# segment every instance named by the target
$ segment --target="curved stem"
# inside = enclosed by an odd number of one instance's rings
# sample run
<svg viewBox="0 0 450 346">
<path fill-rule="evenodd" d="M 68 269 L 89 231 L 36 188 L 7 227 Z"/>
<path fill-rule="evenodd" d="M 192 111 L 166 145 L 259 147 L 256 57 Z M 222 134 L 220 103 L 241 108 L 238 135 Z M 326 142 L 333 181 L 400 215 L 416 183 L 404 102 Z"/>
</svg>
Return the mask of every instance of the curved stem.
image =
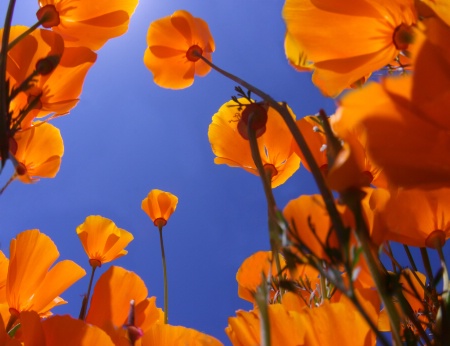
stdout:
<svg viewBox="0 0 450 346">
<path fill-rule="evenodd" d="M 83 300 L 82 305 L 79 316 L 79 319 L 84 321 L 86 317 L 87 310 L 88 304 L 90 297 L 95 270 L 96 270 L 97 266 L 92 266 L 92 269 L 89 283 L 88 287 L 88 291 L 86 295 L 84 296 Z"/>
<path fill-rule="evenodd" d="M 8 51 L 10 50 L 18 43 L 24 38 L 34 31 L 41 25 L 43 21 L 39 21 L 29 28 L 24 32 L 8 44 Z"/>
<path fill-rule="evenodd" d="M 355 232 L 356 230 L 356 235 L 363 249 L 364 255 L 376 288 L 384 305 L 390 321 L 392 335 L 395 342 L 394 344 L 398 346 L 402 345 L 400 334 L 400 317 L 392 299 L 392 292 L 389 292 L 389 286 L 387 280 L 388 273 L 379 259 L 374 253 L 368 229 L 362 214 L 362 209 L 358 191 L 356 193 L 345 197 L 346 203 L 352 211 L 354 215 L 356 223 Z"/>
<path fill-rule="evenodd" d="M 281 104 L 281 105 L 270 96 L 259 89 L 236 76 L 220 68 L 201 55 L 197 55 L 199 58 L 212 68 L 221 74 L 246 88 L 263 99 L 281 115 L 303 154 L 310 168 L 317 185 L 322 196 L 328 212 L 336 231 L 338 237 L 341 244 L 345 244 L 346 234 L 347 233 L 335 204 L 333 195 L 326 184 L 319 167 L 316 162 L 305 140 L 288 110 L 285 104 Z"/>
<path fill-rule="evenodd" d="M 163 268 L 164 284 L 164 323 L 167 324 L 168 322 L 168 285 L 167 274 L 166 261 L 164 248 L 162 231 L 163 227 L 164 226 L 160 225 L 158 227 L 160 238 L 160 243 L 162 259 Z"/>
</svg>

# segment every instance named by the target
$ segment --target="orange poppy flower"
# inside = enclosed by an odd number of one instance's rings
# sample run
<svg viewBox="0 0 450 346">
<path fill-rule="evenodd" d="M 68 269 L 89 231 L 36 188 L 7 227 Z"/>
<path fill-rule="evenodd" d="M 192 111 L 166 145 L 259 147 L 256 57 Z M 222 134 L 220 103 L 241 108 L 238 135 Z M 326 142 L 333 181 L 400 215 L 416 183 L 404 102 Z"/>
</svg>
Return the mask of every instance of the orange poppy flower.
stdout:
<svg viewBox="0 0 450 346">
<path fill-rule="evenodd" d="M 139 0 L 120 1 L 122 0 L 96 0 L 95 6 L 88 0 L 82 0 L 77 2 L 75 7 L 71 0 L 39 0 L 39 4 L 40 8 L 37 12 L 37 18 L 43 21 L 42 25 L 60 34 L 64 39 L 66 47 L 87 47 L 93 50 L 98 50 L 110 39 L 124 34 L 128 29 L 129 21 L 137 6 Z"/>
<path fill-rule="evenodd" d="M 214 42 L 206 22 L 199 18 L 193 17 L 188 11 L 180 10 L 175 12 L 171 15 L 152 22 L 148 30 L 147 39 L 147 48 L 144 55 L 144 62 L 147 67 L 153 74 L 153 79 L 156 84 L 164 88 L 179 89 L 186 88 L 193 84 L 194 79 L 194 75 L 204 76 L 209 73 L 211 67 L 201 60 L 197 55 L 201 55 L 210 62 L 211 56 L 215 49 Z"/>
<path fill-rule="evenodd" d="M 62 345 L 73 346 L 83 346 L 100 345 L 111 346 L 115 345 L 109 336 L 101 329 L 96 326 L 90 325 L 80 320 L 67 315 L 61 316 L 53 316 L 42 321 L 38 315 L 32 311 L 27 311 L 20 314 L 21 327 L 20 328 L 22 339 L 25 345 L 33 345 L 56 346 Z"/>
<path fill-rule="evenodd" d="M 78 103 L 79 97 L 86 74 L 96 60 L 97 55 L 89 49 L 84 47 L 74 47 L 64 48 L 64 43 L 60 35 L 47 30 L 37 30 L 13 47 L 8 53 L 9 60 L 7 66 L 8 77 L 13 81 L 12 88 L 18 88 L 20 84 L 36 70 L 40 63 L 52 72 L 37 75 L 31 83 L 31 87 L 13 100 L 12 105 L 14 113 L 14 118 L 18 120 L 18 111 L 27 107 L 30 102 L 35 102 L 35 106 L 21 123 L 19 128 L 28 128 L 36 117 L 41 118 L 51 114 L 54 117 L 66 114 Z M 28 28 L 23 26 L 14 26 L 12 30 L 11 40 L 23 33 Z M 52 58 L 57 60 L 44 60 Z"/>
<path fill-rule="evenodd" d="M 97 282 L 95 287 L 86 321 L 101 328 L 107 332 L 116 343 L 124 342 L 125 345 L 129 344 L 126 331 L 122 327 L 127 325 L 131 300 L 135 301 L 135 326 L 144 332 L 151 328 L 155 324 L 163 321 L 163 314 L 162 310 L 156 307 L 155 297 L 147 298 L 148 291 L 142 279 L 136 274 L 116 266 L 112 266 L 101 276 Z"/>
<path fill-rule="evenodd" d="M 393 240 L 408 245 L 420 247 L 428 246 L 434 248 L 438 245 L 443 246 L 446 240 L 450 238 L 450 204 L 450 189 L 445 188 L 434 190 L 422 190 L 416 189 L 392 191 L 389 199 L 385 204 L 382 211 L 380 211 L 383 220 L 386 226 L 386 230 L 384 234 L 385 240 Z"/>
<path fill-rule="evenodd" d="M 176 196 L 171 194 L 171 193 L 156 189 L 150 191 L 146 198 L 142 202 L 141 207 L 154 223 L 155 227 L 160 225 L 165 226 L 168 220 L 177 207 L 178 199 Z"/>
<path fill-rule="evenodd" d="M 49 123 L 41 123 L 41 124 L 16 133 L 14 139 L 17 145 L 16 151 L 12 153 L 16 164 L 16 168 L 17 178 L 24 183 L 32 183 L 37 181 L 41 178 L 54 178 L 59 170 L 64 150 L 63 140 L 58 129 Z"/>
<path fill-rule="evenodd" d="M 400 51 L 408 47 L 403 37 L 407 37 L 408 29 L 416 20 L 414 1 L 385 1 L 379 2 L 368 0 L 363 0 L 355 2 L 348 2 L 337 6 L 334 0 L 286 0 L 283 10 L 283 16 L 286 23 L 288 33 L 297 43 L 309 60 L 314 63 L 313 83 L 327 96 L 337 96 L 342 90 L 393 61 Z"/>
<path fill-rule="evenodd" d="M 75 282 L 85 275 L 85 270 L 72 261 L 68 260 L 64 260 L 59 262 L 51 268 L 50 268 L 59 256 L 59 253 L 53 241 L 47 236 L 37 230 L 29 230 L 21 233 L 14 239 L 10 242 L 10 259 L 6 285 L 6 296 L 10 309 L 11 314 L 17 316 L 19 312 L 26 311 L 34 311 L 43 316 L 51 315 L 50 311 L 53 307 L 67 303 L 59 295 L 63 292 Z"/>
<path fill-rule="evenodd" d="M 238 111 L 234 101 L 229 101 L 221 106 L 219 110 L 213 117 L 208 131 L 208 135 L 212 150 L 216 157 L 213 161 L 217 164 L 226 164 L 232 167 L 241 167 L 245 170 L 258 176 L 258 172 L 253 160 L 248 139 L 244 139 L 238 129 L 238 122 L 242 115 L 242 111 Z M 274 109 L 269 108 L 267 112 L 267 117 L 266 130 L 257 138 L 260 155 L 265 169 L 270 170 L 272 177 L 272 187 L 276 187 L 282 184 L 297 171 L 300 165 L 300 159 L 294 152 L 291 144 L 293 140 L 292 136 L 281 116 Z M 249 103 L 242 98 L 237 100 L 243 104 Z M 296 116 L 289 110 L 293 118 Z"/>
<path fill-rule="evenodd" d="M 302 324 L 303 320 L 303 316 L 297 312 L 289 311 L 281 304 L 272 304 L 268 306 L 270 326 L 271 345 L 276 346 L 291 346 L 304 345 L 304 330 Z M 236 312 L 236 317 L 230 317 L 228 320 L 228 325 L 225 331 L 233 345 L 248 346 L 261 345 L 261 325 L 259 311 L 255 310 L 248 312 L 240 310 Z"/>
<path fill-rule="evenodd" d="M 254 295 L 258 286 L 261 284 L 262 273 L 264 273 L 266 277 L 270 276 L 274 278 L 277 277 L 278 273 L 275 261 L 271 261 L 273 256 L 272 251 L 259 251 L 244 260 L 237 272 L 236 276 L 236 280 L 238 283 L 238 293 L 239 297 L 253 303 L 255 303 Z M 273 286 L 270 291 L 271 301 L 273 300 L 277 293 Z M 280 254 L 279 257 L 281 268 L 285 268 L 285 260 Z M 272 272 L 269 274 L 269 269 Z"/>
<path fill-rule="evenodd" d="M 125 230 L 118 228 L 113 221 L 98 215 L 93 215 L 87 217 L 83 224 L 79 225 L 76 230 L 85 251 L 88 256 L 91 266 L 100 266 L 103 264 L 123 256 L 129 252 L 123 249 L 134 239 L 132 234 Z"/>
<path fill-rule="evenodd" d="M 213 337 L 195 330 L 181 326 L 174 326 L 166 324 L 156 324 L 151 327 L 144 335 L 140 341 L 142 346 L 165 345 L 186 345 L 223 346 L 222 343 Z"/>
<path fill-rule="evenodd" d="M 362 89 L 348 94 L 342 100 L 336 113 L 337 117 L 334 128 L 339 137 L 345 138 L 346 134 L 354 129 L 358 129 L 362 135 L 367 154 L 371 161 L 381 168 L 391 183 L 401 187 L 412 188 L 416 187 L 435 188 L 450 184 L 450 161 L 447 154 L 447 148 L 450 148 L 450 137 L 448 133 L 450 126 L 449 118 L 442 115 L 442 110 L 450 107 L 448 94 L 449 76 L 445 71 L 450 70 L 450 51 L 444 41 L 450 34 L 450 29 L 440 21 L 429 18 L 424 29 L 416 31 L 416 42 L 413 47 L 413 57 L 414 75 L 397 78 L 384 78 L 380 84 L 373 83 Z"/>
</svg>

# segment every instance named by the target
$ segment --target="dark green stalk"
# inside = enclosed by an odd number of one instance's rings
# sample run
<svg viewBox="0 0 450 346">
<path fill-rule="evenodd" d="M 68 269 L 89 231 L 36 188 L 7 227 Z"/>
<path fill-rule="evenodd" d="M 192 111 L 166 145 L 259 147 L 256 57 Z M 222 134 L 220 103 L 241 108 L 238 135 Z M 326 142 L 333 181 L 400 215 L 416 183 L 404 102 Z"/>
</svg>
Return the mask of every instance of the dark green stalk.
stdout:
<svg viewBox="0 0 450 346">
<path fill-rule="evenodd" d="M 164 282 L 164 323 L 167 324 L 168 322 L 168 283 L 167 276 L 166 259 L 165 255 L 163 239 L 163 233 L 162 235 L 163 226 L 158 224 L 158 228 L 160 237 L 160 243 L 162 259 L 163 270 Z"/>
<path fill-rule="evenodd" d="M 91 267 L 92 269 L 90 279 L 88 287 L 88 291 L 86 295 L 84 296 L 83 300 L 82 305 L 79 316 L 79 319 L 84 321 L 86 318 L 87 309 L 90 297 L 93 281 L 95 271 L 97 267 L 98 266 L 93 266 Z"/>
</svg>

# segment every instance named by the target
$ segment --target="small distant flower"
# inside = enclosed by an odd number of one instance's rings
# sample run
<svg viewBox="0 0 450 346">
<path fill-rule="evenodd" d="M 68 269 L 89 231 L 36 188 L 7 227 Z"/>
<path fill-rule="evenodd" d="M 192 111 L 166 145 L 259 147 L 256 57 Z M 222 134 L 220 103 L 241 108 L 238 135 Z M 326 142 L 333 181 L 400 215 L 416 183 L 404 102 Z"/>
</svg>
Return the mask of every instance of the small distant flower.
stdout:
<svg viewBox="0 0 450 346">
<path fill-rule="evenodd" d="M 37 181 L 41 178 L 51 178 L 55 177 L 60 167 L 61 161 L 64 151 L 64 147 L 62 138 L 58 129 L 49 123 L 42 123 L 38 125 L 16 133 L 14 137 L 16 148 L 12 153 L 16 166 L 16 173 L 19 180 L 25 183 L 32 183 Z"/>
<path fill-rule="evenodd" d="M 98 215 L 93 215 L 87 217 L 83 224 L 79 225 L 76 230 L 84 249 L 88 256 L 91 266 L 100 266 L 103 264 L 123 256 L 129 252 L 123 249 L 134 239 L 132 234 L 125 230 L 118 228 L 113 221 Z"/>
<path fill-rule="evenodd" d="M 76 2 L 75 6 L 72 0 L 39 0 L 40 9 L 36 13 L 38 20 L 42 21 L 45 28 L 50 28 L 61 35 L 64 39 L 66 47 L 87 47 L 93 50 L 98 50 L 110 39 L 122 35 L 127 31 L 130 18 L 134 12 L 139 0 L 96 0 L 94 6 L 90 0 L 81 0 Z"/>
<path fill-rule="evenodd" d="M 337 96 L 343 89 L 347 88 L 361 80 L 365 80 L 370 73 L 384 67 L 395 59 L 402 50 L 407 49 L 411 39 L 410 26 L 417 20 L 413 0 L 402 1 L 394 0 L 381 2 L 366 0 L 345 3 L 337 7 L 334 0 L 286 0 L 283 10 L 283 15 L 287 28 L 287 34 L 290 40 L 298 45 L 297 50 L 309 61 L 313 62 L 313 83 L 327 96 Z M 287 56 L 293 56 L 288 50 Z M 286 46 L 288 48 L 294 46 L 291 44 Z"/>
<path fill-rule="evenodd" d="M 217 157 L 213 160 L 217 164 L 226 164 L 232 167 L 241 167 L 245 170 L 253 174 L 258 175 L 257 169 L 253 160 L 248 139 L 242 136 L 242 132 L 238 128 L 242 115 L 245 109 L 239 111 L 235 101 L 229 101 L 220 107 L 219 111 L 213 116 L 208 132 L 208 136 L 213 152 Z M 300 165 L 300 159 L 294 152 L 292 146 L 293 137 L 282 118 L 274 109 L 269 107 L 267 111 L 267 121 L 264 128 L 257 139 L 260 154 L 264 167 L 271 175 L 272 187 L 276 187 L 282 184 L 297 171 Z M 243 104 L 249 102 L 242 98 L 237 100 Z M 293 118 L 296 116 L 290 111 Z"/>
<path fill-rule="evenodd" d="M 17 317 L 20 312 L 25 311 L 34 311 L 43 317 L 51 315 L 50 311 L 53 307 L 67 303 L 59 295 L 63 292 L 75 282 L 85 275 L 85 270 L 72 261 L 68 260 L 63 260 L 52 266 L 55 261 L 59 257 L 59 253 L 53 241 L 47 236 L 37 230 L 28 230 L 17 235 L 16 239 L 13 239 L 10 244 L 10 259 L 6 285 L 6 295 L 11 314 Z"/>
<path fill-rule="evenodd" d="M 141 207 L 150 218 L 157 227 L 166 225 L 168 220 L 177 207 L 178 199 L 176 196 L 171 194 L 171 193 L 155 189 L 150 191 L 146 198 L 142 202 Z"/>
<path fill-rule="evenodd" d="M 165 88 L 178 89 L 186 88 L 193 84 L 194 80 L 194 75 L 205 76 L 212 68 L 199 58 L 199 54 L 209 61 L 211 61 L 211 56 L 215 49 L 214 42 L 206 22 L 199 18 L 194 17 L 188 12 L 183 10 L 179 10 L 168 16 L 155 21 L 150 25 L 147 36 L 147 48 L 144 55 L 144 62 L 147 67 L 153 74 L 154 82 L 158 85 Z"/>
</svg>

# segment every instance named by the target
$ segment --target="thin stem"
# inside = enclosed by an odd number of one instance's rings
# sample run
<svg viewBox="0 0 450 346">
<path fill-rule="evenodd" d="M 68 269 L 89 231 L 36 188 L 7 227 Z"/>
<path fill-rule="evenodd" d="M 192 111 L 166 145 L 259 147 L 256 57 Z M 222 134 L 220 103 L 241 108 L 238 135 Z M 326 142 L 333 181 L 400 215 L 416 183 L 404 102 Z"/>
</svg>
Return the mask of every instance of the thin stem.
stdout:
<svg viewBox="0 0 450 346">
<path fill-rule="evenodd" d="M 9 84 L 6 80 L 6 68 L 8 45 L 12 20 L 15 4 L 15 0 L 10 0 L 5 18 L 0 55 L 0 99 L 0 136 L 1 140 L 0 145 L 0 156 L 1 160 L 0 171 L 2 170 L 7 160 L 9 149 L 9 135 L 8 137 L 10 119 L 9 114 L 9 100 L 8 102 Z"/>
<path fill-rule="evenodd" d="M 299 130 L 294 120 L 288 110 L 285 104 L 280 104 L 269 95 L 259 89 L 236 76 L 220 68 L 201 55 L 196 55 L 208 65 L 221 74 L 246 88 L 263 99 L 281 115 L 293 136 L 304 156 L 310 168 L 317 185 L 325 203 L 329 216 L 332 221 L 341 244 L 344 245 L 347 233 L 339 213 L 337 210 L 332 193 L 328 188 L 321 172 L 303 136 Z"/>
<path fill-rule="evenodd" d="M 268 308 L 268 302 L 267 279 L 263 272 L 262 277 L 261 284 L 257 287 L 255 296 L 255 300 L 260 312 L 261 339 L 261 346 L 271 346 L 271 341 L 270 322 Z"/>
<path fill-rule="evenodd" d="M 397 310 L 391 297 L 393 292 L 389 292 L 389 286 L 386 279 L 388 274 L 378 257 L 374 255 L 373 247 L 372 247 L 369 233 L 366 224 L 362 215 L 361 203 L 358 192 L 353 195 L 350 193 L 345 199 L 347 204 L 353 212 L 356 222 L 356 235 L 362 247 L 370 272 L 385 308 L 390 320 L 391 332 L 396 345 L 398 346 L 402 345 L 400 334 L 400 319 Z"/>
<path fill-rule="evenodd" d="M 422 247 L 421 246 L 420 250 L 424 266 L 430 285 L 431 289 L 434 289 L 434 282 L 433 273 L 427 250 L 426 248 Z"/>
<path fill-rule="evenodd" d="M 94 266 L 90 267 L 92 268 L 87 294 L 84 296 L 83 300 L 82 305 L 79 316 L 79 319 L 84 321 L 86 317 L 88 302 L 89 302 L 92 285 L 95 271 L 97 267 L 98 266 Z"/>
<path fill-rule="evenodd" d="M 163 227 L 162 225 L 158 225 L 158 227 L 160 238 L 160 243 L 162 259 L 163 270 L 164 282 L 164 323 L 167 324 L 168 322 L 168 284 L 167 275 L 166 260 L 164 248 L 163 237 L 162 231 Z"/>
<path fill-rule="evenodd" d="M 417 272 L 418 270 L 412 255 L 410 251 L 408 246 L 407 245 L 403 245 L 403 247 L 406 253 L 410 263 L 414 271 Z"/>
<path fill-rule="evenodd" d="M 271 177 L 270 173 L 267 173 L 264 167 L 260 154 L 257 141 L 256 134 L 252 127 L 252 124 L 254 120 L 254 114 L 250 113 L 248 120 L 247 129 L 250 146 L 252 157 L 262 182 L 266 198 L 268 209 L 268 220 L 270 243 L 273 256 L 275 256 L 275 260 L 279 282 L 281 282 L 282 277 L 280 260 L 279 259 L 279 245 L 280 241 L 279 236 L 279 228 L 276 219 L 275 210 L 276 212 L 276 204 L 271 185 Z"/>
<path fill-rule="evenodd" d="M 10 50 L 18 43 L 24 38 L 30 34 L 34 31 L 42 24 L 43 20 L 41 20 L 37 22 L 20 35 L 10 42 L 7 49 Z"/>
</svg>

